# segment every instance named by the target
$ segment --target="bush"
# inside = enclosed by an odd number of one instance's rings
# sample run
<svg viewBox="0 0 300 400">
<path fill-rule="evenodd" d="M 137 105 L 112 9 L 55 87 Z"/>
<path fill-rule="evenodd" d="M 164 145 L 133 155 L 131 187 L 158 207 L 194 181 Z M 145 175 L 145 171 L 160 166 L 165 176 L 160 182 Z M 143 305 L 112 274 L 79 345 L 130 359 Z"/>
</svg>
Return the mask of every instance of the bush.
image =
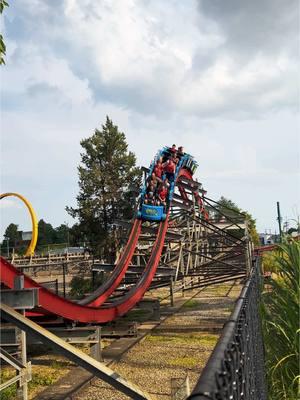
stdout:
<svg viewBox="0 0 300 400">
<path fill-rule="evenodd" d="M 92 289 L 92 284 L 91 279 L 86 279 L 82 277 L 78 276 L 74 276 L 71 281 L 70 284 L 71 288 L 70 292 L 70 296 L 76 298 L 80 298 L 91 291 Z"/>
<path fill-rule="evenodd" d="M 299 373 L 299 352 L 298 341 L 299 331 L 298 327 L 299 323 L 299 296 L 300 292 L 299 288 L 300 266 L 300 243 L 295 241 L 290 241 L 279 246 L 277 253 L 271 256 L 274 257 L 274 267 L 276 271 L 276 279 L 270 279 L 271 291 L 263 294 L 263 300 L 262 309 L 264 336 L 266 352 L 266 361 L 267 375 L 269 390 L 269 398 L 273 400 L 296 400 L 298 395 Z"/>
<path fill-rule="evenodd" d="M 263 271 L 266 272 L 270 272 L 275 273 L 277 272 L 279 268 L 277 259 L 278 255 L 278 251 L 276 250 L 273 251 L 264 253 L 262 257 L 262 263 Z"/>
<path fill-rule="evenodd" d="M 71 289 L 69 295 L 74 298 L 82 298 L 84 295 L 93 291 L 103 283 L 103 277 L 100 273 L 95 276 L 94 283 L 93 280 L 89 278 L 85 278 L 78 276 L 74 276 L 71 281 L 70 283 Z"/>
</svg>

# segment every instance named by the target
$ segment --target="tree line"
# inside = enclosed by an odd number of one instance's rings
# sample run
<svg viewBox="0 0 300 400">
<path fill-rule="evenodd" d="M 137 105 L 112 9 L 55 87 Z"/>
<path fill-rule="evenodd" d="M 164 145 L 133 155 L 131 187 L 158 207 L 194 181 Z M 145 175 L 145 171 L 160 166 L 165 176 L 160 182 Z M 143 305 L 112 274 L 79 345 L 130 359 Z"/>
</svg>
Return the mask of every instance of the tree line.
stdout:
<svg viewBox="0 0 300 400">
<path fill-rule="evenodd" d="M 62 224 L 55 228 L 49 223 L 48 223 L 42 219 L 38 221 L 38 235 L 37 250 L 42 249 L 44 246 L 54 244 L 67 244 L 75 246 L 75 237 L 73 233 L 74 228 L 69 226 L 65 224 Z M 19 226 L 14 223 L 10 223 L 6 229 L 4 235 L 4 239 L 1 244 L 1 254 L 7 254 L 7 248 L 13 249 L 18 253 L 23 254 L 27 247 L 27 243 L 22 238 L 22 234 L 23 232 L 19 230 Z"/>
</svg>

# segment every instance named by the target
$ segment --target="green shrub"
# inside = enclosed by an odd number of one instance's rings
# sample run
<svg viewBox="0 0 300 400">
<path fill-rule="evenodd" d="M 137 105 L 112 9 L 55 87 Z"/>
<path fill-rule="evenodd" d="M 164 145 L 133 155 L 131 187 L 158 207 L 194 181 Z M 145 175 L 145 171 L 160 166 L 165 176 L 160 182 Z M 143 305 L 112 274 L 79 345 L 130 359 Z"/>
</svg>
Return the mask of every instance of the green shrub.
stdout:
<svg viewBox="0 0 300 400">
<path fill-rule="evenodd" d="M 296 400 L 298 395 L 299 381 L 299 306 L 300 248 L 300 243 L 295 241 L 290 241 L 279 246 L 278 252 L 274 255 L 274 261 L 276 265 L 276 278 L 270 280 L 271 290 L 263 294 L 263 298 L 262 309 L 264 336 L 266 352 L 266 363 L 269 392 L 269 398 L 272 400 Z"/>
<path fill-rule="evenodd" d="M 0 400 L 12 400 L 16 398 L 17 388 L 16 382 L 0 392 Z"/>
<path fill-rule="evenodd" d="M 262 263 L 263 271 L 266 272 L 271 272 L 276 273 L 279 267 L 278 268 L 278 263 L 277 259 L 278 255 L 278 251 L 276 250 L 273 251 L 264 253 L 262 257 Z"/>
<path fill-rule="evenodd" d="M 82 277 L 78 276 L 74 276 L 71 281 L 70 283 L 71 289 L 69 295 L 74 298 L 79 298 L 88 293 L 92 290 L 92 283 L 91 279 L 86 279 Z"/>
<path fill-rule="evenodd" d="M 90 278 L 86 278 L 79 276 L 74 276 L 71 281 L 70 284 L 71 287 L 69 295 L 74 298 L 82 298 L 85 294 L 90 293 L 96 289 L 98 287 L 103 284 L 104 278 L 101 274 L 99 274 L 94 277 L 94 281 Z"/>
</svg>

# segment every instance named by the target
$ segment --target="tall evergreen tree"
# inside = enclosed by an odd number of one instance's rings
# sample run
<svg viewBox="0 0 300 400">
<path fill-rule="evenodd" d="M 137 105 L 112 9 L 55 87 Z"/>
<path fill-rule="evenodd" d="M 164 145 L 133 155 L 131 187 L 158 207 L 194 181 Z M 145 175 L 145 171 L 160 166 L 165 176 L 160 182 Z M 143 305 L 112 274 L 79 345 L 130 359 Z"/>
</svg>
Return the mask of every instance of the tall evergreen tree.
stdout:
<svg viewBox="0 0 300 400">
<path fill-rule="evenodd" d="M 112 223 L 117 219 L 130 219 L 133 214 L 133 208 L 134 204 L 133 199 L 130 193 L 132 187 L 136 187 L 140 184 L 141 174 L 140 170 L 136 166 L 136 158 L 134 154 L 128 150 L 125 134 L 119 131 L 118 127 L 107 116 L 105 125 L 102 125 L 102 130 L 96 129 L 94 134 L 90 137 L 81 141 L 81 145 L 83 149 L 81 156 L 81 164 L 78 168 L 79 178 L 79 193 L 77 197 L 77 208 L 67 207 L 66 209 L 71 216 L 77 217 L 84 236 L 98 252 L 107 255 L 112 238 Z M 99 250 L 103 248 L 106 254 Z"/>
<path fill-rule="evenodd" d="M 46 245 L 55 243 L 55 231 L 51 224 L 46 222 L 42 219 L 38 222 L 38 246 L 42 245 Z"/>
<path fill-rule="evenodd" d="M 15 243 L 21 239 L 20 233 L 18 231 L 18 225 L 17 225 L 13 223 L 9 224 L 5 231 L 4 235 L 4 239 L 9 241 L 9 247 L 13 247 L 17 244 Z"/>
<path fill-rule="evenodd" d="M 70 237 L 69 228 L 67 224 L 61 224 L 61 225 L 55 228 L 55 243 L 59 244 L 62 243 L 70 243 Z"/>
</svg>

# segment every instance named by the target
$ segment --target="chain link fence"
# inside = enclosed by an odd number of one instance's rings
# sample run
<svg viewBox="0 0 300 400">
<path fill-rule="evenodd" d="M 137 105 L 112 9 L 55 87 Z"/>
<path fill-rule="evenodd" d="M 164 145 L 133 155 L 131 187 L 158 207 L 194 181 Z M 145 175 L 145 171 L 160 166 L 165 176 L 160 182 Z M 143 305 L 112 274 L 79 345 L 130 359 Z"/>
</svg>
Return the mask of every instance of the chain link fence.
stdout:
<svg viewBox="0 0 300 400">
<path fill-rule="evenodd" d="M 264 361 L 264 349 L 261 322 L 259 310 L 261 287 L 261 279 L 259 259 L 257 259 L 249 278 L 244 286 L 229 320 L 225 324 L 222 334 L 192 393 L 187 400 L 267 400 L 267 390 Z"/>
</svg>

